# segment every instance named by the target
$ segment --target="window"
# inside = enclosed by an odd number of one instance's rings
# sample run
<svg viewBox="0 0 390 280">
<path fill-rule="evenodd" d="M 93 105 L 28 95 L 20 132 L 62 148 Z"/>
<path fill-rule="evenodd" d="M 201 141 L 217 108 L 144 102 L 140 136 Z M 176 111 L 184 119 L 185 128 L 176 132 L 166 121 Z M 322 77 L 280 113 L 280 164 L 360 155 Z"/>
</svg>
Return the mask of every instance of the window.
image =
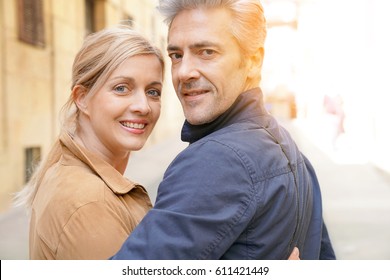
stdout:
<svg viewBox="0 0 390 280">
<path fill-rule="evenodd" d="M 95 32 L 104 28 L 106 24 L 105 15 L 105 1 L 103 0 L 85 0 L 85 35 Z"/>
<path fill-rule="evenodd" d="M 18 0 L 18 9 L 19 31 L 19 39 L 22 41 L 36 46 L 43 47 L 45 46 L 44 21 L 43 16 L 43 7 L 42 0 Z"/>
<path fill-rule="evenodd" d="M 130 26 L 132 28 L 134 28 L 134 18 L 131 16 L 125 13 L 123 17 L 122 24 L 124 24 Z"/>
<path fill-rule="evenodd" d="M 85 22 L 86 34 L 88 34 L 92 33 L 96 31 L 95 22 L 95 1 L 93 0 L 85 0 Z"/>
</svg>

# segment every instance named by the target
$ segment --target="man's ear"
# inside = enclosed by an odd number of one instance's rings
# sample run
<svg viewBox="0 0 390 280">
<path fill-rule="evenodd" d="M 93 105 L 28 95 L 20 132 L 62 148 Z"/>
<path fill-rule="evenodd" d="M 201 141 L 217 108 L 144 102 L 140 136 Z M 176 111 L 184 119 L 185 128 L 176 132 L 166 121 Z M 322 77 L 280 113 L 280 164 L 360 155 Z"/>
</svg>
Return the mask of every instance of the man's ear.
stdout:
<svg viewBox="0 0 390 280">
<path fill-rule="evenodd" d="M 72 97 L 74 102 L 80 111 L 88 115 L 88 103 L 87 94 L 88 92 L 86 88 L 80 85 L 77 85 L 73 88 L 72 93 Z"/>
<path fill-rule="evenodd" d="M 260 79 L 261 75 L 261 71 L 263 62 L 264 54 L 264 48 L 262 47 L 260 47 L 255 53 L 250 56 L 250 62 L 251 60 L 248 76 L 253 79 Z"/>
</svg>

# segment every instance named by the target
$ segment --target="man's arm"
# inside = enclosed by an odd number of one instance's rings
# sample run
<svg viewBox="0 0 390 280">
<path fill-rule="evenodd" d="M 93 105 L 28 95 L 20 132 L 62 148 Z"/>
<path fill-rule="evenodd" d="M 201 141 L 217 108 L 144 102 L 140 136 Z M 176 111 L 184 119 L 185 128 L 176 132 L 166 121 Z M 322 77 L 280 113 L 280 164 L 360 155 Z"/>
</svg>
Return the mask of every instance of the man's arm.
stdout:
<svg viewBox="0 0 390 280">
<path fill-rule="evenodd" d="M 335 253 L 332 246 L 325 223 L 323 223 L 322 234 L 321 246 L 319 259 L 322 260 L 335 260 L 336 258 Z"/>
<path fill-rule="evenodd" d="M 246 227 L 251 215 L 249 207 L 254 196 L 252 183 L 239 157 L 226 152 L 226 147 L 216 143 L 206 144 L 195 150 L 191 146 L 170 165 L 159 188 L 155 206 L 145 217 L 133 232 L 116 255 L 111 259 L 219 259 Z M 244 220 L 242 216 L 247 216 Z"/>
</svg>

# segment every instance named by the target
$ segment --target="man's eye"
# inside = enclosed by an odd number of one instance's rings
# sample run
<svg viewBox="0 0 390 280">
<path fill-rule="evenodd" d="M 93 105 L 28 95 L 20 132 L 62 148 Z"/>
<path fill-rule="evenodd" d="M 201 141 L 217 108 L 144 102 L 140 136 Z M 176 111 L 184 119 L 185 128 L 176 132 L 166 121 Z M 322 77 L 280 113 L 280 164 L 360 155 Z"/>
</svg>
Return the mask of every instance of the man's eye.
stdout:
<svg viewBox="0 0 390 280">
<path fill-rule="evenodd" d="M 169 56 L 170 57 L 172 61 L 176 61 L 181 59 L 182 57 L 182 55 L 178 53 L 170 53 Z"/>
<path fill-rule="evenodd" d="M 212 49 L 205 49 L 201 51 L 201 55 L 205 57 L 210 57 L 214 55 L 215 55 L 216 51 Z"/>
</svg>

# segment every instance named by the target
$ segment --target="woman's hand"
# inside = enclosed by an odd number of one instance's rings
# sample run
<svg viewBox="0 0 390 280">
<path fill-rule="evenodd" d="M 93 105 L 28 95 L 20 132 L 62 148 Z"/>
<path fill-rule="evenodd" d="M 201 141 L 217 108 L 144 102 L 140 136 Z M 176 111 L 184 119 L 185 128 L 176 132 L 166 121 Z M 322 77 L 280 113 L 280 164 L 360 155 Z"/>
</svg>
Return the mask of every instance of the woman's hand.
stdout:
<svg viewBox="0 0 390 280">
<path fill-rule="evenodd" d="M 299 255 L 299 249 L 296 247 L 295 246 L 291 254 L 288 259 L 289 260 L 300 260 Z"/>
</svg>

